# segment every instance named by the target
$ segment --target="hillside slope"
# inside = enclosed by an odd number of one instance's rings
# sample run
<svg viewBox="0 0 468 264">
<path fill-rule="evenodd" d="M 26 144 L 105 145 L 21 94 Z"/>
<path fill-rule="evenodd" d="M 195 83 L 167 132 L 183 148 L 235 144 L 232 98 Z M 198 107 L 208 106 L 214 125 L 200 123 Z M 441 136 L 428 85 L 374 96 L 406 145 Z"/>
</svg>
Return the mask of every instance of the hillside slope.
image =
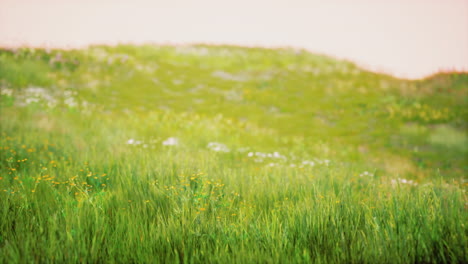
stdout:
<svg viewBox="0 0 468 264">
<path fill-rule="evenodd" d="M 3 91 L 12 89 L 19 94 L 27 93 L 27 87 L 40 87 L 52 94 L 65 93 L 77 93 L 83 102 L 100 107 L 101 111 L 124 112 L 154 110 L 195 113 L 209 116 L 222 115 L 227 118 L 249 122 L 262 127 L 275 130 L 278 134 L 300 137 L 306 149 L 308 142 L 322 141 L 349 152 L 358 159 L 368 160 L 376 167 L 403 175 L 422 176 L 425 170 L 440 170 L 440 174 L 449 176 L 466 175 L 467 169 L 466 157 L 468 149 L 466 130 L 467 111 L 468 74 L 441 74 L 419 81 L 406 81 L 362 70 L 351 63 L 308 53 L 302 50 L 246 48 L 226 46 L 199 46 L 122 46 L 112 47 L 98 46 L 83 50 L 34 50 L 30 49 L 4 50 L 0 51 L 0 76 Z"/>
</svg>

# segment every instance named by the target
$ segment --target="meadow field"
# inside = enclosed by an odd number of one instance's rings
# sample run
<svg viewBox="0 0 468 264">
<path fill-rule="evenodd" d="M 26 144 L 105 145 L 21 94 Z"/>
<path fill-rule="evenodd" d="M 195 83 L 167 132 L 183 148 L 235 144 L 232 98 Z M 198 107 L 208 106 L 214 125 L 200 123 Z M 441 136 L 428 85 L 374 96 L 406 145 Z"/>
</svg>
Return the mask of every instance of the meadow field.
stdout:
<svg viewBox="0 0 468 264">
<path fill-rule="evenodd" d="M 351 63 L 295 49 L 271 49 L 197 45 L 177 46 L 94 46 L 79 50 L 0 49 L 0 263 L 468 263 L 468 177 L 468 73 L 441 73 L 422 80 L 403 80 L 363 70 Z"/>
</svg>

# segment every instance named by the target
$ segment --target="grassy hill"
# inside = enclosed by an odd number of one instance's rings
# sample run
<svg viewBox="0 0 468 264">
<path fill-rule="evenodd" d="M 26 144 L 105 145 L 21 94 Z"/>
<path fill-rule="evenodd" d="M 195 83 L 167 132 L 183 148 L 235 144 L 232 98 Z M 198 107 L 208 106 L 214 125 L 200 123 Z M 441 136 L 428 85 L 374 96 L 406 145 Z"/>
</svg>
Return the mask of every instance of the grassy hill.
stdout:
<svg viewBox="0 0 468 264">
<path fill-rule="evenodd" d="M 403 80 L 363 70 L 351 63 L 309 53 L 303 50 L 247 48 L 228 46 L 97 46 L 82 50 L 0 49 L 0 262 L 242 262 L 301 262 L 416 263 L 467 262 L 466 209 L 467 168 L 468 73 L 446 73 L 415 81 Z"/>
</svg>

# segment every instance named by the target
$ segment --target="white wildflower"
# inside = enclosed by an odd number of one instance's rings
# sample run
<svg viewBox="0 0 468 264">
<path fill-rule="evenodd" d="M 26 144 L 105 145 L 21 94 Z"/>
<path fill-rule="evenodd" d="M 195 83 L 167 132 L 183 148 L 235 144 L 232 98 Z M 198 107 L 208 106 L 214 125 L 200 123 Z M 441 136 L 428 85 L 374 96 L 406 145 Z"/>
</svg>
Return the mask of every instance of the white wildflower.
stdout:
<svg viewBox="0 0 468 264">
<path fill-rule="evenodd" d="M 41 97 L 43 95 L 48 94 L 48 92 L 45 88 L 39 87 L 29 87 L 25 89 L 25 94 L 31 96 Z"/>
<path fill-rule="evenodd" d="M 315 166 L 315 162 L 313 161 L 306 160 L 302 162 L 302 165 L 307 165 L 312 167 Z"/>
<path fill-rule="evenodd" d="M 391 184 L 393 185 L 400 184 L 411 185 L 415 186 L 418 185 L 415 181 L 411 180 L 404 179 L 400 178 L 395 179 L 397 180 L 393 179 L 391 180 Z"/>
<path fill-rule="evenodd" d="M 375 175 L 367 171 L 365 171 L 358 176 L 362 177 L 367 176 L 368 177 L 372 177 Z"/>
<path fill-rule="evenodd" d="M 184 81 L 183 80 L 175 79 L 171 81 L 173 82 L 172 83 L 175 85 L 180 85 L 184 83 Z"/>
<path fill-rule="evenodd" d="M 179 140 L 178 139 L 174 137 L 171 137 L 162 142 L 162 145 L 167 146 L 172 146 L 177 145 L 179 144 Z"/>
<path fill-rule="evenodd" d="M 230 151 L 228 147 L 225 145 L 221 143 L 215 142 L 211 142 L 207 145 L 207 149 L 208 148 L 214 151 L 219 152 L 228 152 Z"/>
<path fill-rule="evenodd" d="M 65 99 L 64 102 L 67 106 L 72 107 L 76 107 L 78 104 L 73 97 L 69 97 Z"/>
<path fill-rule="evenodd" d="M 243 76 L 240 76 L 236 75 L 223 71 L 218 70 L 214 72 L 213 71 L 212 76 L 215 77 L 226 80 L 242 82 L 247 80 L 248 79 Z"/>
<path fill-rule="evenodd" d="M 272 155 L 273 158 L 283 159 L 287 158 L 286 157 L 282 155 L 275 151 Z"/>
<path fill-rule="evenodd" d="M 264 158 L 268 156 L 264 153 L 260 152 L 256 152 L 255 155 L 256 156 L 262 158 Z"/>
<path fill-rule="evenodd" d="M 0 88 L 0 93 L 1 95 L 5 95 L 11 97 L 13 93 L 13 89 L 3 88 L 1 90 Z"/>
<path fill-rule="evenodd" d="M 26 98 L 25 103 L 28 104 L 39 102 L 39 98 L 31 97 L 30 98 Z"/>
</svg>

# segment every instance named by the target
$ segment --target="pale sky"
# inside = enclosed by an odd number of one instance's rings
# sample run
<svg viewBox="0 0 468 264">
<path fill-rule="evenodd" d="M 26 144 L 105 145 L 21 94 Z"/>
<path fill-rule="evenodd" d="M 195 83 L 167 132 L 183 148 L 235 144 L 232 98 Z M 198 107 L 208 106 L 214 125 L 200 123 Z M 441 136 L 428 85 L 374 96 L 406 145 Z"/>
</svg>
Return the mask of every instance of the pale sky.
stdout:
<svg viewBox="0 0 468 264">
<path fill-rule="evenodd" d="M 440 70 L 458 70 L 468 71 L 468 0 L 254 0 L 111 0 L 0 0 L 0 46 L 13 46 L 82 47 L 90 44 L 143 43 L 175 44 L 198 43 L 276 47 L 281 46 L 304 48 L 312 52 L 324 54 L 353 61 L 366 68 L 381 71 L 405 78 L 420 78 Z"/>
</svg>

